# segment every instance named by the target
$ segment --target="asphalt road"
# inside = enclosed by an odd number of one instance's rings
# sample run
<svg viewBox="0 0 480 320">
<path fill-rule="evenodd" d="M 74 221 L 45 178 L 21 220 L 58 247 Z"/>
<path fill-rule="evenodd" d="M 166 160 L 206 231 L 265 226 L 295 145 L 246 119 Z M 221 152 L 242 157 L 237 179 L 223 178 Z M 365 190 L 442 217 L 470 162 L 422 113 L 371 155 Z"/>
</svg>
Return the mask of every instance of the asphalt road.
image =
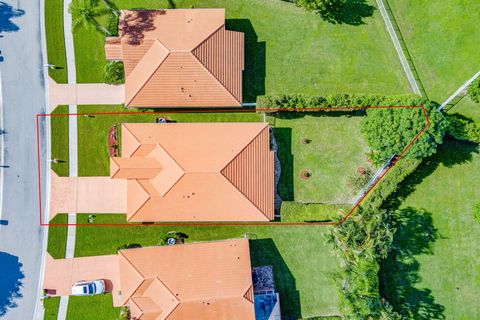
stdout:
<svg viewBox="0 0 480 320">
<path fill-rule="evenodd" d="M 12 5 L 11 10 L 0 2 L 0 48 L 4 61 L 0 62 L 1 79 L 2 83 L 3 115 L 4 145 L 4 167 L 0 169 L 3 173 L 3 204 L 0 215 L 2 222 L 0 226 L 0 319 L 27 320 L 33 318 L 36 306 L 42 255 L 43 228 L 39 224 L 39 210 L 36 153 L 37 155 L 35 117 L 36 113 L 45 113 L 45 100 L 42 56 L 40 18 L 40 0 L 6 0 L 6 4 Z M 44 129 L 40 138 L 42 154 L 45 154 L 45 133 Z M 45 161 L 40 169 L 45 177 Z M 45 182 L 41 185 L 45 196 Z M 24 13 L 16 11 L 19 7 Z"/>
</svg>

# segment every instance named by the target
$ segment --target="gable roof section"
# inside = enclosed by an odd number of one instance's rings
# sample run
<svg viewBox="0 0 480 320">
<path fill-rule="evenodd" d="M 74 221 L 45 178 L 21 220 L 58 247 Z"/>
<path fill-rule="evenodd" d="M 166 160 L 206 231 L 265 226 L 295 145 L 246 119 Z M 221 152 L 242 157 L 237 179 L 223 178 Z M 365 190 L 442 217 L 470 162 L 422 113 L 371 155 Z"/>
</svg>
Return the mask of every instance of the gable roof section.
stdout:
<svg viewBox="0 0 480 320">
<path fill-rule="evenodd" d="M 161 320 L 188 319 L 211 320 L 216 319 L 251 320 L 255 319 L 253 303 L 246 294 L 251 290 L 252 284 L 249 247 L 247 238 L 212 242 L 196 243 L 172 246 L 153 247 L 123 250 L 119 251 L 120 274 L 122 289 L 122 302 L 131 306 L 132 315 L 142 320 L 147 319 Z"/>
</svg>

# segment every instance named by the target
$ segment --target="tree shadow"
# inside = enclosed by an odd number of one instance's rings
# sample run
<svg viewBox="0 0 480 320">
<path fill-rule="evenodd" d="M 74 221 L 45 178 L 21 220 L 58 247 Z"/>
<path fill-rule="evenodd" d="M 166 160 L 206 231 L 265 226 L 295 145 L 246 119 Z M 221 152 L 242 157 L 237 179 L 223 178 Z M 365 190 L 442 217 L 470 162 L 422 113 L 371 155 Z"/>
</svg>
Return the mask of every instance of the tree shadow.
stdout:
<svg viewBox="0 0 480 320">
<path fill-rule="evenodd" d="M 302 118 L 306 116 L 319 117 L 348 117 L 346 118 L 363 116 L 366 114 L 364 109 L 359 110 L 349 111 L 326 111 L 320 110 L 322 111 L 279 111 L 267 114 L 273 117 L 283 119 L 297 119 Z"/>
<path fill-rule="evenodd" d="M 416 287 L 422 281 L 419 273 L 420 265 L 416 258 L 417 255 L 424 254 L 429 255 L 433 254 L 432 245 L 439 237 L 438 230 L 433 226 L 432 215 L 424 210 L 409 207 L 404 209 L 394 211 L 392 214 L 392 227 L 396 228 L 391 249 L 387 258 L 381 262 L 381 268 L 379 272 L 380 282 L 380 290 L 382 297 L 386 298 L 392 305 L 394 309 L 406 318 L 422 320 L 433 319 L 445 319 L 444 312 L 445 308 L 440 304 L 436 303 L 430 289 Z"/>
<path fill-rule="evenodd" d="M 357 26 L 365 23 L 364 18 L 371 17 L 376 9 L 373 5 L 368 4 L 366 0 L 330 0 L 325 6 L 317 7 L 314 11 L 321 16 L 323 20 L 333 24 L 345 24 Z"/>
<path fill-rule="evenodd" d="M 279 294 L 282 313 L 282 319 L 288 320 L 301 318 L 301 308 L 299 292 L 296 288 L 296 284 L 295 279 L 289 268 L 285 262 L 272 239 L 260 239 L 250 240 L 251 259 L 252 267 L 263 266 L 269 265 L 273 267 L 275 287 Z"/>
<path fill-rule="evenodd" d="M 294 186 L 293 181 L 294 177 L 293 168 L 293 156 L 291 148 L 292 142 L 292 128 L 273 128 L 273 130 L 278 147 L 278 157 L 280 161 L 281 165 L 281 173 L 280 178 L 278 184 L 278 193 L 283 201 L 294 201 Z"/>
<path fill-rule="evenodd" d="M 154 21 L 155 17 L 159 15 L 164 15 L 168 12 L 164 10 L 132 10 L 130 11 L 126 11 L 123 16 L 119 19 L 119 23 L 118 27 L 119 31 L 119 34 L 124 36 L 129 44 L 134 45 L 140 45 L 145 36 L 144 33 L 150 31 L 155 30 L 155 26 Z"/>
<path fill-rule="evenodd" d="M 19 9 L 15 9 L 10 5 L 2 1 L 0 1 L 0 33 L 5 32 L 15 32 L 19 30 L 19 27 L 10 20 L 13 18 L 19 17 L 25 14 L 24 10 Z"/>
<path fill-rule="evenodd" d="M 243 101 L 248 102 L 255 102 L 257 97 L 257 96 L 265 94 L 266 59 L 266 43 L 263 41 L 258 43 L 258 37 L 249 19 L 226 19 L 226 29 L 229 30 L 243 32 L 244 34 L 245 45 L 244 49 L 245 57 L 245 69 L 243 73 Z"/>
<path fill-rule="evenodd" d="M 0 317 L 6 314 L 8 310 L 17 306 L 16 299 L 22 297 L 20 290 L 22 286 L 22 280 L 25 276 L 21 270 L 22 266 L 17 257 L 4 252 L 0 252 L 0 264 L 1 268 L 0 277 Z"/>
</svg>

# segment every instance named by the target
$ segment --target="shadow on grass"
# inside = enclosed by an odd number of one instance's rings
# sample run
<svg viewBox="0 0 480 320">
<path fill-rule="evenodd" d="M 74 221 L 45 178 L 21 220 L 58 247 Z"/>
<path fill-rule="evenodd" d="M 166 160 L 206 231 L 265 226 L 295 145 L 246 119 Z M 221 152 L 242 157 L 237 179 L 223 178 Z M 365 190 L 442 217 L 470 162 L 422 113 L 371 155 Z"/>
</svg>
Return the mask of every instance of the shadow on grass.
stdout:
<svg viewBox="0 0 480 320">
<path fill-rule="evenodd" d="M 281 111 L 270 113 L 268 113 L 270 116 L 281 119 L 297 119 L 302 118 L 306 116 L 321 117 L 348 117 L 346 118 L 363 116 L 366 114 L 364 110 L 356 110 L 354 111 L 313 111 L 309 112 L 305 111 L 296 112 L 294 111 Z"/>
<path fill-rule="evenodd" d="M 258 37 L 249 19 L 226 19 L 226 29 L 229 30 L 243 32 L 245 41 L 244 54 L 245 52 L 245 69 L 243 73 L 243 102 L 255 102 L 258 95 L 265 95 L 266 58 L 266 42 L 258 42 Z"/>
<path fill-rule="evenodd" d="M 258 239 L 256 240 L 250 240 L 250 246 L 252 262 L 252 267 L 263 266 L 269 265 L 273 267 L 275 286 L 280 295 L 281 308 L 282 312 L 282 319 L 288 320 L 301 318 L 301 309 L 299 292 L 296 288 L 295 278 L 286 264 L 272 239 Z"/>
<path fill-rule="evenodd" d="M 293 156 L 291 148 L 292 142 L 292 128 L 273 128 L 275 138 L 277 142 L 278 148 L 278 157 L 280 161 L 281 165 L 281 172 L 280 179 L 278 183 L 278 193 L 283 201 L 294 201 L 294 187 L 293 182 L 294 178 L 293 174 Z"/>
<path fill-rule="evenodd" d="M 15 300 L 22 297 L 20 290 L 22 286 L 22 280 L 24 276 L 23 272 L 21 271 L 22 265 L 19 261 L 18 257 L 9 254 L 5 252 L 0 252 L 0 264 L 1 268 L 0 283 L 0 318 L 7 313 L 9 309 L 17 307 L 17 304 Z"/>
<path fill-rule="evenodd" d="M 421 278 L 419 274 L 420 265 L 415 256 L 422 254 L 427 255 L 433 254 L 432 245 L 439 237 L 438 231 L 433 225 L 431 213 L 413 208 L 409 207 L 407 208 L 395 211 L 392 215 L 393 226 L 396 230 L 393 241 L 391 250 L 386 260 L 381 263 L 381 268 L 379 274 L 381 295 L 391 303 L 394 309 L 406 318 L 411 319 L 425 320 L 432 319 L 445 319 L 444 313 L 445 307 L 435 301 L 430 289 L 426 288 L 418 288 L 417 284 L 421 283 Z"/>
</svg>

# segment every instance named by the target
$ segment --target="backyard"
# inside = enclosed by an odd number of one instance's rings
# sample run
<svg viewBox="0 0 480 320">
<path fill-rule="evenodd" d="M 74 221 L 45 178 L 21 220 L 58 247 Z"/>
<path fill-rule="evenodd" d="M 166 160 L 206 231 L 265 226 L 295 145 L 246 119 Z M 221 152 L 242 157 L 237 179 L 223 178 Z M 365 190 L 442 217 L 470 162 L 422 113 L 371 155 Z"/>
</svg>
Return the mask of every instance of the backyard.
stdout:
<svg viewBox="0 0 480 320">
<path fill-rule="evenodd" d="M 440 147 L 436 155 L 424 161 L 419 170 L 401 185 L 400 192 L 391 204 L 389 210 L 399 209 L 397 231 L 394 242 L 394 249 L 384 265 L 382 274 L 383 294 L 396 308 L 414 319 L 479 319 L 478 299 L 480 292 L 480 260 L 477 245 L 480 234 L 480 222 L 473 219 L 473 206 L 480 203 L 480 195 L 478 187 L 480 183 L 480 157 L 478 145 L 448 140 Z"/>
<path fill-rule="evenodd" d="M 204 227 L 200 226 L 172 226 L 149 226 L 81 227 L 77 228 L 75 256 L 82 256 L 103 255 L 115 253 L 118 247 L 127 244 L 139 244 L 143 246 L 157 245 L 166 232 L 173 230 L 186 233 L 189 237 L 187 242 L 225 239 L 243 237 L 246 233 L 251 238 L 251 257 L 253 266 L 272 265 L 274 269 L 276 286 L 281 295 L 280 300 L 286 302 L 282 306 L 282 314 L 293 319 L 323 315 L 337 315 L 338 311 L 336 288 L 329 274 L 335 271 L 338 266 L 336 258 L 331 255 L 331 247 L 325 244 L 325 235 L 328 231 L 328 227 L 320 226 L 286 227 L 250 226 L 235 227 L 231 226 Z M 72 304 L 69 303 L 69 319 L 81 319 L 80 315 L 74 310 L 84 308 L 98 310 L 98 315 L 106 314 L 105 316 L 95 318 L 100 320 L 113 318 L 109 314 L 119 314 L 111 305 L 111 298 L 108 294 L 105 298 L 76 298 Z M 97 215 L 93 223 L 125 223 L 125 215 Z M 65 234 L 56 233 L 50 235 L 55 237 L 55 242 L 65 242 Z M 87 223 L 88 215 L 78 215 L 78 223 Z M 93 303 L 97 307 L 93 308 L 89 303 Z M 104 299 L 109 300 L 107 304 Z"/>
<path fill-rule="evenodd" d="M 244 73 L 244 102 L 255 101 L 255 96 L 265 94 L 294 93 L 314 94 L 319 93 L 354 92 L 392 94 L 405 93 L 409 91 L 407 82 L 385 29 L 380 15 L 374 6 L 374 1 L 368 1 L 364 6 L 368 14 L 356 25 L 348 21 L 337 24 L 326 22 L 317 15 L 310 13 L 287 2 L 272 0 L 255 1 L 251 0 L 241 0 L 164 1 L 151 2 L 143 0 L 114 0 L 115 5 L 120 9 L 135 8 L 168 8 L 170 2 L 174 2 L 177 8 L 226 7 L 226 28 L 245 32 L 246 71 Z M 74 32 L 77 82 L 104 82 L 103 71 L 106 63 L 104 51 L 104 35 L 91 27 L 82 27 Z M 107 15 L 97 18 L 102 23 L 107 24 Z M 360 14 L 353 9 L 345 15 L 353 16 Z M 98 5 L 104 7 L 101 0 Z"/>
</svg>

